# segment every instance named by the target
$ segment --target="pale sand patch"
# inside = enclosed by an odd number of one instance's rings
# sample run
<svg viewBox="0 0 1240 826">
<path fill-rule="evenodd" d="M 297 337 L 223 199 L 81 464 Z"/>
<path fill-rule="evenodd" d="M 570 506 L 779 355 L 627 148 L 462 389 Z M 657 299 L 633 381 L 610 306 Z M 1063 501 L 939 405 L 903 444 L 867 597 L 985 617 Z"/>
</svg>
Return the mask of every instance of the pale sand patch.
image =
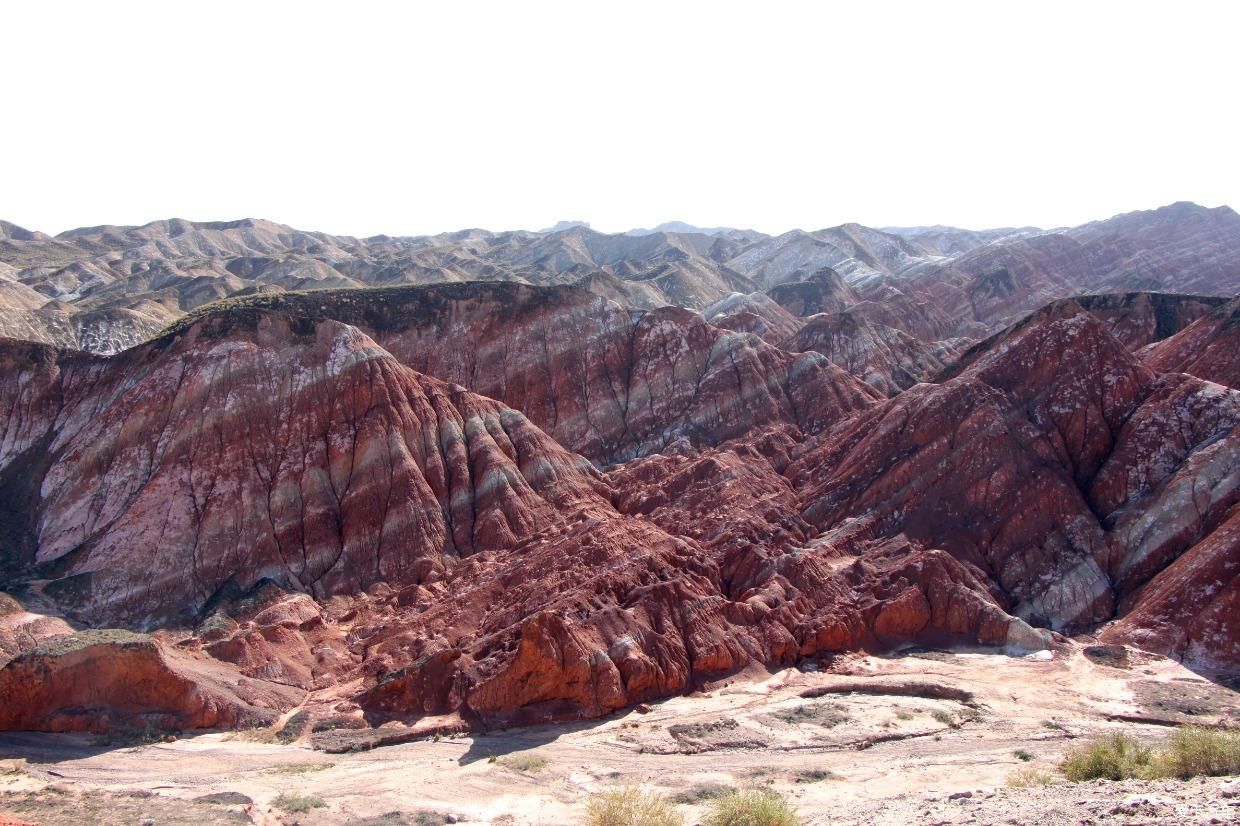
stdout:
<svg viewBox="0 0 1240 826">
<path fill-rule="evenodd" d="M 0 810 L 12 809 L 13 796 L 52 783 L 86 795 L 151 791 L 150 807 L 203 811 L 210 807 L 187 802 L 210 792 L 241 792 L 255 801 L 244 813 L 249 822 L 330 824 L 403 813 L 408 823 L 419 810 L 451 814 L 468 823 L 579 824 L 585 798 L 597 790 L 632 781 L 676 796 L 706 784 L 767 784 L 789 795 L 807 823 L 916 823 L 932 810 L 937 822 L 952 823 L 1007 808 L 1042 811 L 1048 824 L 1081 793 L 1068 786 L 1026 790 L 1001 789 L 1011 771 L 1030 765 L 1049 770 L 1081 736 L 1121 730 L 1155 743 L 1171 728 L 1115 718 L 1174 716 L 1166 704 L 1142 705 L 1142 698 L 1193 691 L 1200 722 L 1240 721 L 1235 692 L 1218 687 L 1166 659 L 1138 654 L 1125 669 L 1091 662 L 1075 646 L 1048 659 L 975 653 L 843 658 L 830 673 L 790 671 L 727 680 L 710 691 L 653 703 L 648 714 L 630 710 L 606 719 L 411 742 L 358 753 L 325 755 L 302 745 L 279 745 L 214 733 L 136 748 L 98 751 L 85 736 L 0 734 L 0 762 L 28 758 L 18 771 L 0 775 Z M 319 796 L 326 807 L 291 816 L 271 807 L 280 793 Z M 518 771 L 488 757 L 529 752 L 548 761 L 541 770 Z M 970 693 L 972 702 L 915 695 L 925 685 Z M 802 692 L 860 683 L 874 692 L 801 697 Z M 320 770 L 274 770 L 308 763 L 331 764 Z M 682 806 L 688 819 L 704 811 L 696 802 Z M 1219 796 L 1205 794 L 1203 805 L 1228 806 Z M 1090 799 L 1104 799 L 1109 792 L 1089 785 Z M 1015 756 L 1019 749 L 1033 754 L 1028 763 Z M 39 822 L 61 823 L 54 811 Z M 1159 793 L 1174 799 L 1179 786 Z M 948 799 L 966 790 L 972 797 Z"/>
</svg>

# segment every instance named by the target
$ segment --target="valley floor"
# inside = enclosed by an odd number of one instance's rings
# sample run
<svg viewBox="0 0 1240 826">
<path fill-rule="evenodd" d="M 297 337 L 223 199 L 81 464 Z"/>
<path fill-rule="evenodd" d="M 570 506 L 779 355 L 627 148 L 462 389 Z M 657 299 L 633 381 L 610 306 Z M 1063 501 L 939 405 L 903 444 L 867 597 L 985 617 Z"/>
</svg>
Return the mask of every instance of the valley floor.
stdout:
<svg viewBox="0 0 1240 826">
<path fill-rule="evenodd" d="M 1156 744 L 1178 723 L 1240 724 L 1240 695 L 1162 658 L 1075 646 L 1023 657 L 976 653 L 918 652 L 892 658 L 846 657 L 821 672 L 789 671 L 738 678 L 693 696 L 678 697 L 602 720 L 417 741 L 349 754 L 326 754 L 302 745 L 265 742 L 262 733 L 212 733 L 135 747 L 106 748 L 90 736 L 0 733 L 0 810 L 39 824 L 118 823 L 398 824 L 411 823 L 571 824 L 583 822 L 585 799 L 597 791 L 628 783 L 646 784 L 678 800 L 690 824 L 704 811 L 703 801 L 719 786 L 769 785 L 788 795 L 805 824 L 1005 824 L 1240 823 L 1240 780 L 1104 782 L 1008 788 L 1009 776 L 1025 768 L 1053 771 L 1064 752 L 1087 737 L 1119 730 Z M 323 805 L 292 813 L 297 801 Z"/>
</svg>

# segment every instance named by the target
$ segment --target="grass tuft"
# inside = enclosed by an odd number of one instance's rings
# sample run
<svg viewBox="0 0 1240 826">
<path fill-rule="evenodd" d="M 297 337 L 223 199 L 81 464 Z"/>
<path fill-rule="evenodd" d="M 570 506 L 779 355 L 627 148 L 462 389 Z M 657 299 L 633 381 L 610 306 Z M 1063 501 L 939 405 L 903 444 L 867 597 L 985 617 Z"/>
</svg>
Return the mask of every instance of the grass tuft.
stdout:
<svg viewBox="0 0 1240 826">
<path fill-rule="evenodd" d="M 806 769 L 795 772 L 794 779 L 794 783 L 812 783 L 830 780 L 843 779 L 838 775 L 830 770 L 822 769 Z"/>
<path fill-rule="evenodd" d="M 1080 781 L 1099 779 L 1120 780 L 1136 778 L 1146 772 L 1152 759 L 1152 751 L 1131 737 L 1118 733 L 1100 738 L 1068 752 L 1058 768 L 1069 780 Z"/>
<path fill-rule="evenodd" d="M 548 761 L 540 755 L 529 753 L 516 753 L 497 758 L 495 762 L 508 769 L 520 772 L 536 772 L 540 771 L 548 766 Z"/>
<path fill-rule="evenodd" d="M 671 801 L 661 795 L 643 791 L 635 786 L 629 785 L 594 795 L 587 802 L 587 815 L 586 822 L 588 826 L 683 826 L 684 820 Z"/>
<path fill-rule="evenodd" d="M 1053 775 L 1046 771 L 1032 766 L 1026 766 L 1009 774 L 1006 781 L 1006 786 L 1014 788 L 1025 788 L 1049 785 L 1053 783 L 1055 779 Z"/>
<path fill-rule="evenodd" d="M 333 767 L 334 763 L 293 763 L 289 764 L 284 764 L 274 767 L 273 771 L 284 774 L 301 774 L 312 773 L 326 770 Z"/>
<path fill-rule="evenodd" d="M 805 703 L 791 708 L 783 709 L 773 712 L 770 716 L 779 721 L 793 725 L 806 724 L 815 724 L 826 728 L 830 728 L 852 719 L 847 712 L 847 706 L 840 703 Z"/>
<path fill-rule="evenodd" d="M 733 787 L 717 783 L 702 783 L 681 791 L 671 797 L 674 802 L 680 804 L 694 804 L 717 798 L 731 791 Z"/>
<path fill-rule="evenodd" d="M 799 822 L 794 811 L 783 796 L 772 789 L 758 788 L 733 790 L 708 803 L 708 811 L 702 821 L 705 826 L 797 826 Z"/>
</svg>

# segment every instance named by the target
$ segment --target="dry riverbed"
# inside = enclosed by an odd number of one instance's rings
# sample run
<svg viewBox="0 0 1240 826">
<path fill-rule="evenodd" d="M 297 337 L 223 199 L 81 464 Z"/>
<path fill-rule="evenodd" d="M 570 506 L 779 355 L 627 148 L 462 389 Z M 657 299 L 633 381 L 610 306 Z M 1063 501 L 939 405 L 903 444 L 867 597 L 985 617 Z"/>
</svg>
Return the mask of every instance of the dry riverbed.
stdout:
<svg viewBox="0 0 1240 826">
<path fill-rule="evenodd" d="M 368 824 L 580 824 L 589 794 L 629 782 L 654 788 L 680 801 L 689 824 L 703 811 L 704 800 L 721 787 L 768 785 L 788 795 L 806 824 L 1007 824 L 1240 823 L 1240 783 L 1233 779 L 1103 782 L 1007 788 L 1008 776 L 1029 766 L 1051 772 L 1065 751 L 1084 738 L 1120 730 L 1155 745 L 1178 723 L 1240 724 L 1238 694 L 1159 657 L 1078 647 L 1019 658 L 994 654 L 923 652 L 888 658 L 858 656 L 837 659 L 828 670 L 736 678 L 709 691 L 633 709 L 604 720 L 419 740 L 354 753 L 328 754 L 302 742 L 281 745 L 259 734 L 212 733 L 135 747 L 105 747 L 89 736 L 0 733 L 0 810 L 39 824 Z"/>
</svg>

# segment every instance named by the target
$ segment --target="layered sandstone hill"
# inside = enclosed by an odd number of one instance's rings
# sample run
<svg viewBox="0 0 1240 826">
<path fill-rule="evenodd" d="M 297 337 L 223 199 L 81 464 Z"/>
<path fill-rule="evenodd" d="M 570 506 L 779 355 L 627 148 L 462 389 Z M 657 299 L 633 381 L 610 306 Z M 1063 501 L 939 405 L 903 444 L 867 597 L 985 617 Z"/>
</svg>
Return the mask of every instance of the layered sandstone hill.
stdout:
<svg viewBox="0 0 1240 826">
<path fill-rule="evenodd" d="M 864 413 L 801 455 L 786 474 L 802 493 L 805 518 L 848 547 L 896 535 L 945 549 L 985 570 L 1013 601 L 1015 613 L 1037 624 L 1064 629 L 1108 620 L 1158 573 L 1210 534 L 1240 497 L 1240 396 L 1215 384 L 1181 374 L 1154 374 L 1107 332 L 1106 324 L 1071 302 L 1059 302 L 967 353 L 955 370 L 937 385 L 921 385 Z M 1209 614 L 1210 606 L 1199 602 L 1189 610 Z"/>
<path fill-rule="evenodd" d="M 818 315 L 808 319 L 803 327 L 780 345 L 785 349 L 794 352 L 817 352 L 827 357 L 832 363 L 863 381 L 886 396 L 893 396 L 918 383 L 931 379 L 946 367 L 944 357 L 950 357 L 953 351 L 951 346 L 935 348 L 901 331 L 880 323 L 867 320 L 857 314 L 844 312 Z"/>
<path fill-rule="evenodd" d="M 85 359 L 29 344 L 5 344 L 10 416 L 3 443 L 6 457 L 27 470 L 5 481 L 6 498 L 34 500 L 38 517 L 8 539 L 7 557 L 52 579 L 43 592 L 75 616 L 92 623 L 119 622 L 150 627 L 192 619 L 207 602 L 270 576 L 316 596 L 358 591 L 377 581 L 417 581 L 444 571 L 446 557 L 512 547 L 519 538 L 575 514 L 607 507 L 607 491 L 588 462 L 560 447 L 516 410 L 408 369 L 355 328 L 332 320 L 309 325 L 277 315 L 206 317 L 177 336 L 128 351 L 112 360 Z"/>
<path fill-rule="evenodd" d="M 792 354 L 771 346 L 756 335 L 730 332 L 705 322 L 699 314 L 673 306 L 640 312 L 573 288 L 538 288 L 508 283 L 475 283 L 359 291 L 320 291 L 302 294 L 265 294 L 234 300 L 219 308 L 230 318 L 252 318 L 269 310 L 308 321 L 337 319 L 364 331 L 398 360 L 422 373 L 459 384 L 518 409 L 561 444 L 603 465 L 658 451 L 682 437 L 696 444 L 718 444 L 764 424 L 791 423 L 806 432 L 817 432 L 872 404 L 879 395 L 817 353 Z"/>
<path fill-rule="evenodd" d="M 1051 632 L 1096 628 L 1215 669 L 1240 671 L 1233 626 L 1236 592 L 1234 510 L 1240 497 L 1240 392 L 1182 373 L 1160 373 L 1143 364 L 1103 321 L 1074 302 L 1058 302 L 973 348 L 937 378 L 885 400 L 816 353 L 792 355 L 751 334 L 723 330 L 678 307 L 638 312 L 575 289 L 473 284 L 300 295 L 260 295 L 195 315 L 152 342 L 108 358 L 11 340 L 0 345 L 0 587 L 9 592 L 0 694 L 23 698 L 0 726 L 101 729 L 133 724 L 196 726 L 257 724 L 300 705 L 300 725 L 357 726 L 451 712 L 480 725 L 604 713 L 627 704 L 690 689 L 753 665 L 781 666 L 857 648 L 883 650 L 906 643 L 1048 646 Z M 68 635 L 71 624 L 156 632 L 146 637 Z M 136 696 L 114 668 L 141 673 L 146 689 Z"/>
</svg>

